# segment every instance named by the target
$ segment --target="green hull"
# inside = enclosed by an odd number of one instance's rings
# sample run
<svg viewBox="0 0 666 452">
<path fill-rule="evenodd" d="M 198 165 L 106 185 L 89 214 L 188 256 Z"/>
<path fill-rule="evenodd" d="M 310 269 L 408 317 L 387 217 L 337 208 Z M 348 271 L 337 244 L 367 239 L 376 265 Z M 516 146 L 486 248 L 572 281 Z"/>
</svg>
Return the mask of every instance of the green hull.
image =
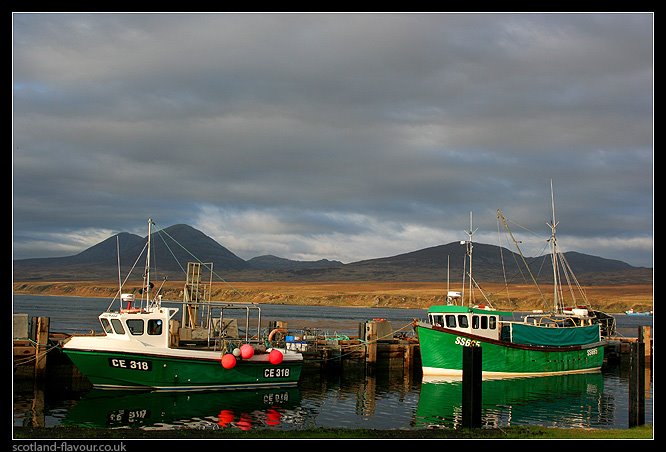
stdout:
<svg viewBox="0 0 666 452">
<path fill-rule="evenodd" d="M 258 387 L 272 387 L 295 386 L 299 381 L 303 361 L 290 362 L 286 360 L 276 366 L 267 362 L 253 362 L 241 360 L 231 369 L 224 369 L 219 360 L 186 358 L 172 358 L 167 356 L 149 355 L 116 352 L 86 351 L 72 349 L 64 349 L 65 353 L 79 370 L 88 378 L 94 387 L 101 388 L 129 389 L 190 390 L 226 389 L 236 389 Z"/>
<path fill-rule="evenodd" d="M 502 341 L 485 339 L 459 332 L 440 328 L 429 328 L 418 325 L 416 329 L 419 341 L 423 371 L 424 375 L 455 376 L 462 374 L 463 347 L 467 345 L 482 347 L 482 371 L 484 377 L 537 376 L 596 371 L 601 368 L 604 358 L 604 345 L 600 342 L 584 346 L 575 346 L 557 347 L 520 345 Z"/>
</svg>

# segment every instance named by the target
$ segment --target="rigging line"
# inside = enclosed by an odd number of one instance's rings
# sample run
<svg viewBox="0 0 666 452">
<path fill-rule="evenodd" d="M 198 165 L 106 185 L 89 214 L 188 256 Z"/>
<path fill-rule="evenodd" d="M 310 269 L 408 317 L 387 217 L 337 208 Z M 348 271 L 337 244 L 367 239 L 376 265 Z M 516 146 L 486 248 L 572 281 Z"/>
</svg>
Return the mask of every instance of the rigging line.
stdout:
<svg viewBox="0 0 666 452">
<path fill-rule="evenodd" d="M 497 214 L 502 221 L 509 234 L 513 241 L 524 263 L 529 274 L 539 293 L 544 304 L 546 303 L 545 297 L 543 295 L 540 288 L 533 275 L 519 246 L 517 241 L 513 235 L 511 231 L 505 218 L 500 209 L 498 209 Z"/>
<path fill-rule="evenodd" d="M 143 249 L 142 249 L 127 275 L 121 285 L 118 292 L 111 301 L 108 307 L 107 308 L 107 312 L 111 307 L 111 306 L 115 301 L 121 294 L 122 290 L 122 286 L 126 283 L 130 276 L 140 259 L 147 247 L 147 243 L 145 243 Z"/>
<path fill-rule="evenodd" d="M 559 265 L 561 265 L 563 274 L 565 279 L 571 296 L 573 306 L 577 305 L 575 294 L 573 293 L 572 286 L 570 278 L 570 273 L 563 259 L 563 257 L 559 252 L 557 256 Z M 563 300 L 563 288 L 561 288 L 562 298 Z"/>
<path fill-rule="evenodd" d="M 576 276 L 569 264 L 564 254 L 560 253 L 560 258 L 563 263 L 563 267 L 567 269 L 568 273 L 570 275 L 571 281 L 574 281 L 572 285 L 569 281 L 569 277 L 567 277 L 567 281 L 568 281 L 570 285 L 570 289 L 572 292 L 572 297 L 574 297 L 573 292 L 573 286 L 575 285 L 579 292 L 585 303 L 585 304 L 589 304 L 585 291 L 578 281 Z"/>
<path fill-rule="evenodd" d="M 159 230 L 172 240 L 179 246 L 194 259 L 203 266 L 207 269 L 214 275 L 227 285 L 239 295 L 241 296 L 244 294 L 237 289 L 217 273 L 208 265 L 199 259 L 194 255 L 174 238 L 164 230 Z"/>
<path fill-rule="evenodd" d="M 471 277 L 471 274 L 470 277 L 474 285 L 474 286 L 478 288 L 481 294 L 488 303 L 490 306 L 490 307 L 494 309 L 494 308 L 492 305 L 492 303 L 488 298 L 483 290 L 478 284 L 475 279 Z"/>
<path fill-rule="evenodd" d="M 187 273 L 176 257 L 174 253 L 171 248 L 163 237 L 163 230 L 157 230 L 158 235 L 173 258 L 174 260 L 180 268 L 183 273 L 185 274 Z M 165 233 L 164 234 L 168 235 L 169 234 Z"/>
<path fill-rule="evenodd" d="M 507 300 L 510 304 L 511 298 L 510 300 L 509 287 L 507 281 L 506 273 L 503 255 L 503 251 L 500 228 L 500 222 L 498 217 L 497 222 L 498 241 L 502 268 L 504 282 L 507 293 Z"/>
<path fill-rule="evenodd" d="M 538 233 L 530 229 L 519 224 L 512 220 L 508 220 L 507 218 L 507 221 L 516 226 L 532 234 L 536 237 L 537 237 L 541 238 L 542 236 Z"/>
</svg>

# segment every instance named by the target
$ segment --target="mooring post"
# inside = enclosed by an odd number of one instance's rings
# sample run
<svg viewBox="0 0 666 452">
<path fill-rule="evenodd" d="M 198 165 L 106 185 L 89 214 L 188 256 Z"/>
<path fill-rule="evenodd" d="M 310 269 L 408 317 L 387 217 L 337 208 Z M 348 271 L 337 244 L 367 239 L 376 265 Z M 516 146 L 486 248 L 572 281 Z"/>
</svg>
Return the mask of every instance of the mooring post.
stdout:
<svg viewBox="0 0 666 452">
<path fill-rule="evenodd" d="M 34 378 L 37 380 L 41 380 L 45 378 L 48 340 L 49 336 L 49 317 L 38 317 L 36 324 L 36 336 L 35 340 L 36 344 Z"/>
<path fill-rule="evenodd" d="M 464 346 L 463 351 L 462 399 L 462 424 L 463 428 L 481 428 L 482 389 L 482 347 Z"/>
<path fill-rule="evenodd" d="M 366 322 L 365 338 L 367 351 L 366 354 L 366 368 L 373 371 L 377 361 L 377 324 L 373 321 L 369 321 L 371 322 Z"/>
<path fill-rule="evenodd" d="M 639 327 L 638 341 L 631 343 L 630 357 L 629 400 L 629 428 L 639 426 L 645 424 L 645 381 L 644 377 L 645 369 L 645 344 L 643 341 L 642 329 Z"/>
</svg>

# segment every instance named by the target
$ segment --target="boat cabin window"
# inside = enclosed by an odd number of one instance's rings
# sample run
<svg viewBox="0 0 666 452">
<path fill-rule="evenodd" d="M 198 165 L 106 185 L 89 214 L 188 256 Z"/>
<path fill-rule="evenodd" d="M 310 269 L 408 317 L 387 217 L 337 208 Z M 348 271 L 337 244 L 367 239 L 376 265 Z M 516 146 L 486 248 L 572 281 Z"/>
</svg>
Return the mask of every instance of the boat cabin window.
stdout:
<svg viewBox="0 0 666 452">
<path fill-rule="evenodd" d="M 447 315 L 445 316 L 446 322 L 446 327 L 449 328 L 455 328 L 456 326 L 456 320 L 455 315 Z"/>
<path fill-rule="evenodd" d="M 472 318 L 472 329 L 497 329 L 497 321 L 496 316 L 474 315 Z"/>
<path fill-rule="evenodd" d="M 148 334 L 151 335 L 161 335 L 162 333 L 162 320 L 160 319 L 152 319 L 148 320 Z"/>
<path fill-rule="evenodd" d="M 116 334 L 120 334 L 124 335 L 125 331 L 119 319 L 111 319 L 111 323 L 113 327 L 113 329 Z"/>
<path fill-rule="evenodd" d="M 462 328 L 467 328 L 469 327 L 467 315 L 458 315 L 458 323 L 461 329 Z"/>
<path fill-rule="evenodd" d="M 108 320 L 109 319 L 103 318 L 102 317 L 101 322 L 104 332 L 108 334 L 113 332 L 112 328 Z"/>
<path fill-rule="evenodd" d="M 144 331 L 144 321 L 141 319 L 130 319 L 126 321 L 126 324 L 129 330 L 132 335 L 142 335 Z"/>
<path fill-rule="evenodd" d="M 430 315 L 431 323 L 434 324 L 441 326 L 443 323 L 443 316 L 441 315 Z"/>
</svg>

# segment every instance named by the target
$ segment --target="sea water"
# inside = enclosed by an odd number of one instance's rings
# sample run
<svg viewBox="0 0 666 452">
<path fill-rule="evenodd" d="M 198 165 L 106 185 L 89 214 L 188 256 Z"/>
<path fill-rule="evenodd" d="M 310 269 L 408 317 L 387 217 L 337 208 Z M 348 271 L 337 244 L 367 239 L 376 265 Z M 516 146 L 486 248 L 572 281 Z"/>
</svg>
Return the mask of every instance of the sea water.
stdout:
<svg viewBox="0 0 666 452">
<path fill-rule="evenodd" d="M 174 394 L 175 393 L 107 391 L 94 390 L 74 392 L 51 387 L 36 387 L 23 381 L 14 381 L 12 387 L 14 404 L 13 426 L 42 425 L 46 427 L 65 425 L 152 429 L 241 429 L 264 428 L 294 430 L 317 427 L 327 428 L 406 429 L 437 428 L 458 428 L 461 424 L 461 387 L 459 381 L 428 381 L 417 373 L 409 374 L 400 369 L 380 369 L 372 371 L 357 366 L 340 370 L 305 369 L 297 388 Z M 536 425 L 570 428 L 627 428 L 629 424 L 629 364 L 622 362 L 604 367 L 601 373 L 516 380 L 512 382 L 483 383 L 482 424 L 489 427 Z M 326 335 L 357 335 L 359 323 L 376 318 L 389 319 L 393 329 L 409 333 L 412 319 L 425 319 L 425 310 L 412 309 L 359 308 L 277 305 L 261 305 L 263 319 L 287 321 L 289 329 L 313 328 Z M 50 331 L 68 333 L 102 331 L 96 316 L 109 306 L 109 299 L 50 296 L 14 295 L 13 313 L 50 317 Z M 644 325 L 652 325 L 652 317 L 618 315 L 616 319 L 620 330 L 630 331 Z M 653 421 L 653 385 L 652 374 L 649 367 L 646 371 L 645 421 L 650 425 Z"/>
</svg>

